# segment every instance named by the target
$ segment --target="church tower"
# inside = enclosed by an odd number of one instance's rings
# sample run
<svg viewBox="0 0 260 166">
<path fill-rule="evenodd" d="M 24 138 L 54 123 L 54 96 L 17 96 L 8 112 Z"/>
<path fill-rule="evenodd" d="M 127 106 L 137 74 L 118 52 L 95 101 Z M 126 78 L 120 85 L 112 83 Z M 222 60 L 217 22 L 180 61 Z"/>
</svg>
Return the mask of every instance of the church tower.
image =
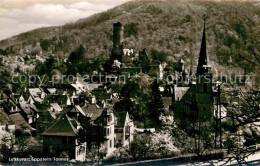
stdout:
<svg viewBox="0 0 260 166">
<path fill-rule="evenodd" d="M 208 65 L 207 53 L 206 48 L 206 41 L 205 22 L 206 20 L 204 15 L 204 26 L 200 52 L 198 62 L 196 77 L 196 95 L 197 109 L 200 120 L 207 121 L 211 121 L 211 120 L 213 113 L 213 101 L 212 82 L 212 76 L 211 69 Z"/>
</svg>

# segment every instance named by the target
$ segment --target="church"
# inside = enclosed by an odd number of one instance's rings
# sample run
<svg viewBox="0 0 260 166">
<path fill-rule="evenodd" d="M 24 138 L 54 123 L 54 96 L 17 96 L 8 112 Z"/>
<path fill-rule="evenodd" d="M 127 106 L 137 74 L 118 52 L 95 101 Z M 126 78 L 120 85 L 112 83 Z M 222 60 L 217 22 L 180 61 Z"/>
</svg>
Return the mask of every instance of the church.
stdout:
<svg viewBox="0 0 260 166">
<path fill-rule="evenodd" d="M 199 121 L 203 123 L 212 122 L 214 117 L 214 97 L 212 87 L 213 89 L 212 80 L 212 76 L 211 69 L 208 65 L 208 60 L 207 56 L 206 43 L 205 20 L 204 21 L 204 26 L 198 63 L 196 75 L 195 80 L 189 79 L 188 83 L 183 82 L 179 84 L 176 83 L 172 85 L 172 107 L 173 109 L 175 122 L 180 126 L 186 127 Z M 183 68 L 184 75 L 188 73 Z"/>
</svg>

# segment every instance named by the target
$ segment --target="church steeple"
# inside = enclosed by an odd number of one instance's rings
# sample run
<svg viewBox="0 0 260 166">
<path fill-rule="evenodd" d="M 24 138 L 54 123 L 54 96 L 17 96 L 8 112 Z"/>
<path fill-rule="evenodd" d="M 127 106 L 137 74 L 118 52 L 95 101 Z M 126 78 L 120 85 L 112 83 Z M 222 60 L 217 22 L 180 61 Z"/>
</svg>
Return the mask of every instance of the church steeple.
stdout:
<svg viewBox="0 0 260 166">
<path fill-rule="evenodd" d="M 200 54 L 199 57 L 197 69 L 197 74 L 205 74 L 203 73 L 207 72 L 207 58 L 206 43 L 206 38 L 205 27 L 206 17 L 204 14 L 204 26 L 202 39 L 201 44 Z"/>
</svg>

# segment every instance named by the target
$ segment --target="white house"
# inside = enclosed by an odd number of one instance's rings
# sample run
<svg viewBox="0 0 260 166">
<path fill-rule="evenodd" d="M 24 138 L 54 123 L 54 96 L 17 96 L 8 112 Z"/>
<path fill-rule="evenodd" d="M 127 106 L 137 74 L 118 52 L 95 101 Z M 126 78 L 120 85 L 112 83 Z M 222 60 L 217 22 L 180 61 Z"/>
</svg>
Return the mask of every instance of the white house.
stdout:
<svg viewBox="0 0 260 166">
<path fill-rule="evenodd" d="M 121 147 L 129 146 L 130 142 L 132 142 L 133 141 L 134 127 L 133 121 L 130 118 L 128 112 L 118 112 L 120 113 L 115 113 L 116 118 L 115 127 L 115 136 L 116 134 L 115 146 L 118 147 L 123 146 Z"/>
</svg>

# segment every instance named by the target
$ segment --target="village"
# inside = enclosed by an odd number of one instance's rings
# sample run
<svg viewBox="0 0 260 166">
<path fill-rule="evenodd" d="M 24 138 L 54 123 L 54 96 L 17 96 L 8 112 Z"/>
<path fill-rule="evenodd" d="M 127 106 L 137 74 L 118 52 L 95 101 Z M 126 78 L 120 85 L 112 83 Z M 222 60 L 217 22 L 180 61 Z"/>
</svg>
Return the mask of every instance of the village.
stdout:
<svg viewBox="0 0 260 166">
<path fill-rule="evenodd" d="M 221 82 L 214 82 L 211 68 L 208 64 L 208 57 L 206 47 L 205 19 L 198 62 L 197 71 L 192 71 L 192 67 L 187 68 L 182 58 L 172 68 L 157 60 L 151 60 L 145 48 L 140 51 L 124 48 L 123 37 L 123 26 L 119 21 L 113 25 L 113 47 L 103 71 L 94 71 L 89 75 L 82 75 L 78 74 L 70 78 L 63 76 L 58 72 L 46 82 L 33 75 L 29 75 L 12 79 L 17 84 L 23 84 L 19 93 L 13 92 L 7 87 L 1 87 L 0 96 L 0 129 L 1 137 L 0 144 L 6 144 L 7 149 L 12 149 L 10 154 L 16 151 L 26 151 L 26 145 L 30 143 L 38 147 L 45 157 L 66 157 L 72 160 L 84 162 L 93 159 L 105 159 L 113 156 L 115 152 L 122 147 L 128 149 L 141 133 L 156 133 L 170 119 L 170 125 L 176 125 L 188 132 L 192 130 L 203 130 L 212 123 L 216 126 L 214 138 L 216 148 L 221 150 L 226 138 L 222 134 L 221 124 L 226 122 L 227 110 L 230 105 L 239 103 L 239 98 L 229 98 L 224 94 L 234 90 Z M 147 78 L 152 84 L 151 94 L 153 103 L 149 122 L 149 126 L 145 121 L 143 126 L 138 125 L 136 118 L 128 107 L 129 101 L 137 102 L 130 94 L 132 90 L 131 87 L 124 86 L 128 80 L 135 78 Z M 3 64 L 15 60 L 19 65 L 12 66 L 12 72 L 17 68 L 29 74 L 35 69 L 33 63 L 26 63 L 29 56 L 23 53 L 24 57 L 18 56 L 8 59 L 3 55 Z M 46 61 L 38 43 L 36 43 L 32 59 L 42 62 Z M 199 148 L 203 142 L 198 134 L 195 141 L 197 153 L 202 155 L 203 150 Z M 57 59 L 59 64 L 70 60 L 69 55 L 64 55 L 63 60 Z M 29 136 L 26 141 L 22 139 L 25 135 Z M 20 143 L 11 148 L 16 141 Z M 242 85 L 247 81 L 242 79 Z M 14 138 L 20 134 L 21 138 Z"/>
</svg>

